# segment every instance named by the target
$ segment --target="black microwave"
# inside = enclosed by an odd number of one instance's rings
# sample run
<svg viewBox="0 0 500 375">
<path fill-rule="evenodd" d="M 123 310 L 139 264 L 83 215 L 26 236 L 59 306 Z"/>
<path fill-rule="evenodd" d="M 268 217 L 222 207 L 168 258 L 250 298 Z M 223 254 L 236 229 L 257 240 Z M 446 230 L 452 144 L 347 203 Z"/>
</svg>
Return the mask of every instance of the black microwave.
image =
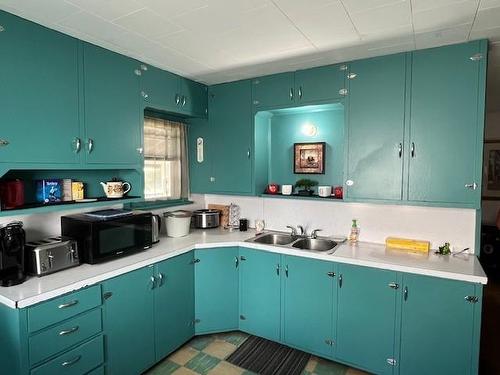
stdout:
<svg viewBox="0 0 500 375">
<path fill-rule="evenodd" d="M 64 216 L 61 217 L 61 232 L 62 236 L 74 238 L 78 243 L 79 254 L 81 261 L 91 264 L 99 263 L 116 258 L 132 254 L 152 247 L 152 216 L 151 212 L 117 210 L 104 210 L 94 212 Z"/>
</svg>

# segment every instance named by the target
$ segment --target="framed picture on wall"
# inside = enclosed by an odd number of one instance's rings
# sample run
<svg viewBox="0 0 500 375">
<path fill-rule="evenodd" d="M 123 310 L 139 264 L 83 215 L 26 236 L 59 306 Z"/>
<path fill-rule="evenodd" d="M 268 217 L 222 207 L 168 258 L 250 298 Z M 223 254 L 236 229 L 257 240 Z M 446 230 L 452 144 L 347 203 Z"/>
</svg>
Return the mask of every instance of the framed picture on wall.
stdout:
<svg viewBox="0 0 500 375">
<path fill-rule="evenodd" d="M 484 174 L 483 179 L 483 187 L 482 194 L 485 199 L 491 198 L 496 199 L 500 199 L 500 140 L 485 140 L 484 147 L 484 156 L 483 160 L 484 164 L 483 171 Z"/>
<path fill-rule="evenodd" d="M 294 143 L 294 174 L 325 174 L 325 142 L 318 142 L 314 143 Z"/>
</svg>

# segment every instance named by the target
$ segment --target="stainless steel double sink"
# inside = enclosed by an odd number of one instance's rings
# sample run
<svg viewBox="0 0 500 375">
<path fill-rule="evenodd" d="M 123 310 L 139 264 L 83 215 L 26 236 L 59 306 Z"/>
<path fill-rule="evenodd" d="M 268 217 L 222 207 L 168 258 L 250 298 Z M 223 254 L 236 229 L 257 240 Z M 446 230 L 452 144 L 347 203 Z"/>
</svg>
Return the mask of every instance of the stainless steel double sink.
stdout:
<svg viewBox="0 0 500 375">
<path fill-rule="evenodd" d="M 338 243 L 328 238 L 314 238 L 295 236 L 290 234 L 275 232 L 265 232 L 245 241 L 249 242 L 269 245 L 282 246 L 294 249 L 316 251 L 321 252 L 325 252 L 329 251 L 333 253 L 338 245 Z"/>
</svg>

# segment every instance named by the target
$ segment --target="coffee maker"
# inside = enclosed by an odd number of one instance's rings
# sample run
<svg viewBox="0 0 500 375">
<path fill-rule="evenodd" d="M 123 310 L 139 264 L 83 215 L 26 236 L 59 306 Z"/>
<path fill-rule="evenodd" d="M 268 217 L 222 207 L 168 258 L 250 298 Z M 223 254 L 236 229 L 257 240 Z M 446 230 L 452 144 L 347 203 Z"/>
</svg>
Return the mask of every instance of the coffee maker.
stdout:
<svg viewBox="0 0 500 375">
<path fill-rule="evenodd" d="M 26 277 L 24 266 L 24 256 L 25 234 L 23 227 L 23 223 L 19 221 L 15 221 L 4 225 L 0 225 L 0 286 L 11 286 L 19 284 L 25 281 Z"/>
</svg>

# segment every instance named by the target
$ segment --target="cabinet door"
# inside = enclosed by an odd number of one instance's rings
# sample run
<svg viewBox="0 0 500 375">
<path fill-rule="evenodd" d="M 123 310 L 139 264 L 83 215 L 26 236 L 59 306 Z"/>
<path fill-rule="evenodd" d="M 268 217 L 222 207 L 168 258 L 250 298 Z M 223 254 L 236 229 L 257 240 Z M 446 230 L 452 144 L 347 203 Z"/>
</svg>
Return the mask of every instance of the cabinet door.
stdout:
<svg viewBox="0 0 500 375">
<path fill-rule="evenodd" d="M 137 164 L 140 160 L 140 155 L 136 149 L 140 146 L 139 137 L 142 131 L 139 77 L 134 71 L 141 65 L 136 61 L 105 49 L 84 43 L 85 123 L 87 163 L 94 164 Z"/>
<path fill-rule="evenodd" d="M 193 251 L 164 261 L 157 264 L 155 274 L 157 281 L 154 306 L 155 314 L 155 346 L 156 360 L 158 361 L 175 350 L 194 336 L 194 274 Z"/>
<path fill-rule="evenodd" d="M 251 101 L 251 88 L 249 80 L 226 84 L 217 85 L 210 88 L 210 103 L 209 116 L 210 128 L 213 134 L 213 150 L 214 191 L 226 193 L 252 193 L 252 158 L 251 160 L 253 131 L 250 99 Z"/>
<path fill-rule="evenodd" d="M 239 316 L 238 315 L 238 268 L 239 264 L 238 253 L 238 247 L 221 248 L 195 251 L 195 257 L 197 262 L 195 268 L 195 294 L 196 298 L 195 302 L 196 334 L 236 330 L 238 329 Z"/>
<path fill-rule="evenodd" d="M 207 87 L 203 84 L 183 78 L 180 81 L 181 103 L 181 112 L 191 116 L 200 117 L 207 117 L 208 113 L 207 95 L 208 95 Z"/>
<path fill-rule="evenodd" d="M 412 201 L 443 202 L 461 204 L 479 204 L 480 196 L 480 186 L 481 164 L 476 161 L 482 158 L 482 141 L 478 141 L 478 136 L 482 134 L 484 112 L 479 110 L 483 101 L 486 58 L 476 61 L 470 59 L 482 51 L 482 41 L 469 43 L 412 52 L 412 73 L 410 130 L 408 199 Z M 465 186 L 475 182 L 479 188 L 475 189 Z"/>
<path fill-rule="evenodd" d="M 375 199 L 402 200 L 403 152 L 405 109 L 405 95 L 406 57 L 405 53 L 388 56 L 356 61 L 350 65 L 350 74 L 356 76 L 349 80 L 348 117 L 348 153 L 346 193 L 346 198 L 359 199 Z"/>
<path fill-rule="evenodd" d="M 103 282 L 104 318 L 104 327 L 107 359 L 107 374 L 135 375 L 141 373 L 155 363 L 154 323 L 153 302 L 153 290 L 154 284 L 152 280 L 154 267 L 150 266 L 134 271 Z"/>
<path fill-rule="evenodd" d="M 253 107 L 257 110 L 268 108 L 291 106 L 295 101 L 296 94 L 294 90 L 294 72 L 289 72 L 260 77 L 252 80 L 252 97 Z"/>
<path fill-rule="evenodd" d="M 188 131 L 189 175 L 190 193 L 210 193 L 214 185 L 211 181 L 212 174 L 212 158 L 214 151 L 214 144 L 215 140 L 213 137 L 208 119 L 198 118 L 192 118 L 187 120 L 188 124 Z M 198 152 L 198 146 L 200 149 Z"/>
<path fill-rule="evenodd" d="M 409 375 L 416 374 L 471 374 L 473 332 L 474 304 L 466 300 L 465 296 L 474 296 L 475 288 L 473 284 L 463 282 L 416 275 L 404 274 L 401 332 L 401 356 L 399 365 L 401 374 Z"/>
<path fill-rule="evenodd" d="M 240 330 L 275 341 L 280 341 L 280 255 L 269 252 L 240 248 L 240 319 Z"/>
<path fill-rule="evenodd" d="M 140 79 L 141 85 L 141 95 L 143 99 L 143 106 L 169 112 L 174 112 L 178 111 L 180 100 L 180 77 L 172 73 L 157 68 L 152 66 L 143 65 L 141 66 L 146 66 L 146 70 L 141 69 L 141 75 Z"/>
<path fill-rule="evenodd" d="M 338 264 L 338 305 L 336 357 L 341 360 L 360 368 L 379 374 L 392 374 L 394 367 L 388 363 L 388 359 L 394 359 L 396 307 L 396 301 L 399 294 L 399 289 L 391 288 L 391 283 L 397 283 L 397 272 L 342 264 Z"/>
<path fill-rule="evenodd" d="M 340 65 L 332 65 L 299 71 L 295 72 L 295 84 L 296 102 L 305 104 L 337 99 L 345 97 L 341 94 L 340 90 L 345 88 L 346 65 L 342 64 Z"/>
<path fill-rule="evenodd" d="M 0 162 L 51 163 L 57 164 L 68 163 L 75 164 L 79 162 L 79 155 L 76 151 L 76 141 L 80 135 L 79 125 L 78 80 L 79 61 L 78 56 L 78 40 L 48 29 L 4 12 L 0 12 L 0 23 L 5 29 L 0 35 L 0 44 L 3 52 L 0 61 L 0 100 L 1 104 L 0 117 L 0 145 Z"/>
<path fill-rule="evenodd" d="M 283 261 L 284 273 L 284 305 L 283 309 L 284 323 L 283 341 L 287 344 L 322 356 L 331 357 L 333 353 L 334 334 L 333 329 L 333 315 L 334 297 L 336 297 L 336 287 L 334 295 L 334 263 L 300 257 L 286 256 Z M 307 322 L 307 330 L 304 329 L 304 322 Z"/>
</svg>

